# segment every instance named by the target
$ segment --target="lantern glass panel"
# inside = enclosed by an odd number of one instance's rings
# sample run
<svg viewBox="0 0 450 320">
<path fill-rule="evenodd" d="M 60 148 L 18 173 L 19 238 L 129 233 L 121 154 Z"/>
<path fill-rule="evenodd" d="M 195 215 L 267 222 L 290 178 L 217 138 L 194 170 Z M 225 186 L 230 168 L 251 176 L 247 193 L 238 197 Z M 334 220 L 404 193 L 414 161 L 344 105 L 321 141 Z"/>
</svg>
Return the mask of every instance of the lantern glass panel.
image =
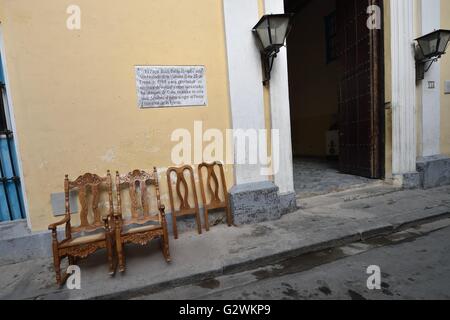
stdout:
<svg viewBox="0 0 450 320">
<path fill-rule="evenodd" d="M 421 49 L 422 50 L 425 57 L 429 57 L 434 55 L 437 51 L 439 43 L 439 33 L 433 33 L 429 35 L 428 35 L 417 40 Z"/>
<path fill-rule="evenodd" d="M 450 31 L 441 31 L 441 39 L 440 44 L 438 50 L 440 54 L 444 54 L 447 48 L 450 38 Z"/>
<path fill-rule="evenodd" d="M 285 37 L 286 37 L 289 25 L 289 19 L 288 17 L 278 16 L 274 16 L 268 21 L 270 21 L 270 25 L 272 41 L 272 44 L 279 46 L 283 46 L 284 45 Z"/>
<path fill-rule="evenodd" d="M 267 15 L 262 18 L 254 28 L 254 30 L 257 34 L 261 43 L 262 47 L 264 51 L 269 52 L 273 51 L 283 46 L 290 24 L 290 15 L 284 14 L 286 15 Z"/>
<path fill-rule="evenodd" d="M 263 49 L 265 50 L 271 46 L 271 43 L 269 35 L 268 24 L 267 20 L 264 21 L 264 22 L 255 29 L 261 42 Z"/>
</svg>

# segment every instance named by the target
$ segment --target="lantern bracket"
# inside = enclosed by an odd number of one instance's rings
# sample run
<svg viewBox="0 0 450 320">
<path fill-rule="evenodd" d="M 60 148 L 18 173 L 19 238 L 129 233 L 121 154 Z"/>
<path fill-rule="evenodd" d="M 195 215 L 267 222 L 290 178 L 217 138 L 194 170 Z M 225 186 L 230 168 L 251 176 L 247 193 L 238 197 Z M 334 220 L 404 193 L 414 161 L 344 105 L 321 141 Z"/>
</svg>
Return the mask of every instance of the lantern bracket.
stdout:
<svg viewBox="0 0 450 320">
<path fill-rule="evenodd" d="M 279 50 L 276 50 L 269 54 L 263 53 L 261 53 L 261 57 L 263 62 L 264 72 L 264 76 L 263 85 L 266 86 L 269 84 L 271 77 L 271 72 L 273 68 L 275 57 L 276 59 L 278 52 L 279 54 Z"/>
<path fill-rule="evenodd" d="M 252 30 L 257 40 L 261 56 L 263 71 L 263 85 L 268 86 L 271 77 L 270 75 L 274 65 L 274 61 L 280 51 L 281 48 L 285 46 L 285 42 L 292 27 L 292 25 L 294 14 L 290 13 L 283 14 L 269 14 L 262 16 L 259 21 Z"/>
<path fill-rule="evenodd" d="M 439 61 L 438 60 L 442 57 L 440 56 L 433 58 L 424 60 L 416 61 L 416 78 L 418 81 L 426 79 L 425 78 L 425 73 L 429 71 L 434 63 Z M 427 65 L 428 63 L 428 67 Z"/>
<path fill-rule="evenodd" d="M 436 30 L 419 38 L 415 39 L 417 41 L 417 45 L 414 46 L 415 51 L 416 69 L 416 81 L 425 80 L 425 73 L 429 71 L 434 63 L 438 61 L 446 52 L 446 48 L 447 48 L 450 37 L 450 30 L 446 30 L 440 29 L 441 30 Z"/>
</svg>

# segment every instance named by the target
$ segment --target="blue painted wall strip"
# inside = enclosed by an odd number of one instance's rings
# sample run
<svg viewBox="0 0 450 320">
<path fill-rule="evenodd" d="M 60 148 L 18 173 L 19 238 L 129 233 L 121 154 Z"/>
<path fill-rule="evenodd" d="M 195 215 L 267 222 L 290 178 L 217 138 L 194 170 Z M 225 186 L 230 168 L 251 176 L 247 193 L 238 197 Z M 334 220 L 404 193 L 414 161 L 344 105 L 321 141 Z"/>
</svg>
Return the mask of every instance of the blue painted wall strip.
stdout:
<svg viewBox="0 0 450 320">
<path fill-rule="evenodd" d="M 3 69 L 2 62 L 2 58 L 0 54 L 0 83 L 3 84 L 5 83 Z"/>
<path fill-rule="evenodd" d="M 7 221 L 20 219 L 24 218 L 22 210 L 23 204 L 19 181 L 16 189 L 15 181 L 10 180 L 6 182 L 0 183 L 0 207 L 0 221 Z M 0 154 L 4 178 L 10 178 L 14 177 L 13 165 L 17 169 L 17 160 L 14 155 L 15 151 L 13 148 L 14 144 L 11 137 L 9 143 L 10 143 L 11 151 L 8 146 L 8 141 L 6 137 L 0 137 Z M 7 201 L 9 198 L 9 207 Z M 15 170 L 17 174 L 19 170 Z"/>
</svg>

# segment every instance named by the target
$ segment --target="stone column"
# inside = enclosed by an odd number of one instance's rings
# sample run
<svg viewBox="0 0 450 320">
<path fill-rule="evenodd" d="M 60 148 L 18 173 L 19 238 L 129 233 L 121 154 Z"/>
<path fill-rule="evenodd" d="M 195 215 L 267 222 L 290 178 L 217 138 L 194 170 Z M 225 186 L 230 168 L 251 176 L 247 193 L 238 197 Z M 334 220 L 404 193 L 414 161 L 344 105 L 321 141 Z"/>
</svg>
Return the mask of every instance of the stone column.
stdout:
<svg viewBox="0 0 450 320">
<path fill-rule="evenodd" d="M 280 188 L 280 199 L 288 210 L 296 207 L 296 195 L 294 190 L 293 171 L 292 141 L 291 130 L 289 91 L 287 51 L 284 46 L 280 51 L 275 60 L 271 75 L 270 88 L 270 99 L 271 121 L 272 129 L 278 130 L 279 136 L 278 144 L 272 143 L 272 154 L 279 153 L 279 160 L 274 173 L 274 178 L 275 184 Z M 284 13 L 284 0 L 265 0 L 265 14 L 279 14 Z"/>
<path fill-rule="evenodd" d="M 416 87 L 415 78 L 414 39 L 414 0 L 396 0 L 390 1 L 391 9 L 391 48 L 392 70 L 392 142 L 393 173 L 395 181 L 407 188 L 417 187 L 420 182 L 420 177 L 416 170 L 417 142 L 415 91 Z"/>
<path fill-rule="evenodd" d="M 262 72 L 260 58 L 260 54 L 251 30 L 258 20 L 258 0 L 252 0 L 242 1 L 240 0 L 224 0 L 224 11 L 226 46 L 227 50 L 229 83 L 232 123 L 233 129 L 238 130 L 256 130 L 265 129 L 264 104 L 262 78 Z M 258 164 L 247 164 L 235 164 L 235 175 L 236 185 L 259 182 L 268 180 L 268 177 L 261 175 L 261 166 Z M 237 144 L 234 144 L 235 150 L 234 159 L 236 160 L 238 156 L 236 150 Z"/>
<path fill-rule="evenodd" d="M 265 124 L 264 101 L 262 79 L 263 81 L 261 58 L 255 37 L 252 33 L 252 29 L 259 19 L 259 0 L 223 0 L 225 31 L 228 65 L 229 85 L 232 121 L 232 128 L 243 132 L 248 129 L 255 130 L 261 130 L 266 129 Z M 282 213 L 286 212 L 279 193 L 279 187 L 269 180 L 262 164 L 258 160 L 258 164 L 235 164 L 235 177 L 236 185 L 230 190 L 230 201 L 235 223 L 240 224 L 257 222 L 280 218 Z M 238 159 L 236 142 L 234 160 Z"/>
</svg>

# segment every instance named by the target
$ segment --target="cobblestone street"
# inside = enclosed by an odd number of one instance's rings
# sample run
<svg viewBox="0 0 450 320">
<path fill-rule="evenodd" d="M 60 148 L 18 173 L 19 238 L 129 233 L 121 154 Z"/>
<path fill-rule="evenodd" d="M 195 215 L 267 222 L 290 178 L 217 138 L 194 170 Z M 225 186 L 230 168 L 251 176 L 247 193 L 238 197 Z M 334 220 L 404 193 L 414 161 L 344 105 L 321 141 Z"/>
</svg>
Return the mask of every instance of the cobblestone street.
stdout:
<svg viewBox="0 0 450 320">
<path fill-rule="evenodd" d="M 294 158 L 294 185 L 297 195 L 301 199 L 308 197 L 322 195 L 334 192 L 342 191 L 357 187 L 380 183 L 380 181 L 352 175 L 343 174 L 338 171 L 338 163 L 334 161 L 328 161 L 324 159 L 308 158 Z"/>
</svg>

